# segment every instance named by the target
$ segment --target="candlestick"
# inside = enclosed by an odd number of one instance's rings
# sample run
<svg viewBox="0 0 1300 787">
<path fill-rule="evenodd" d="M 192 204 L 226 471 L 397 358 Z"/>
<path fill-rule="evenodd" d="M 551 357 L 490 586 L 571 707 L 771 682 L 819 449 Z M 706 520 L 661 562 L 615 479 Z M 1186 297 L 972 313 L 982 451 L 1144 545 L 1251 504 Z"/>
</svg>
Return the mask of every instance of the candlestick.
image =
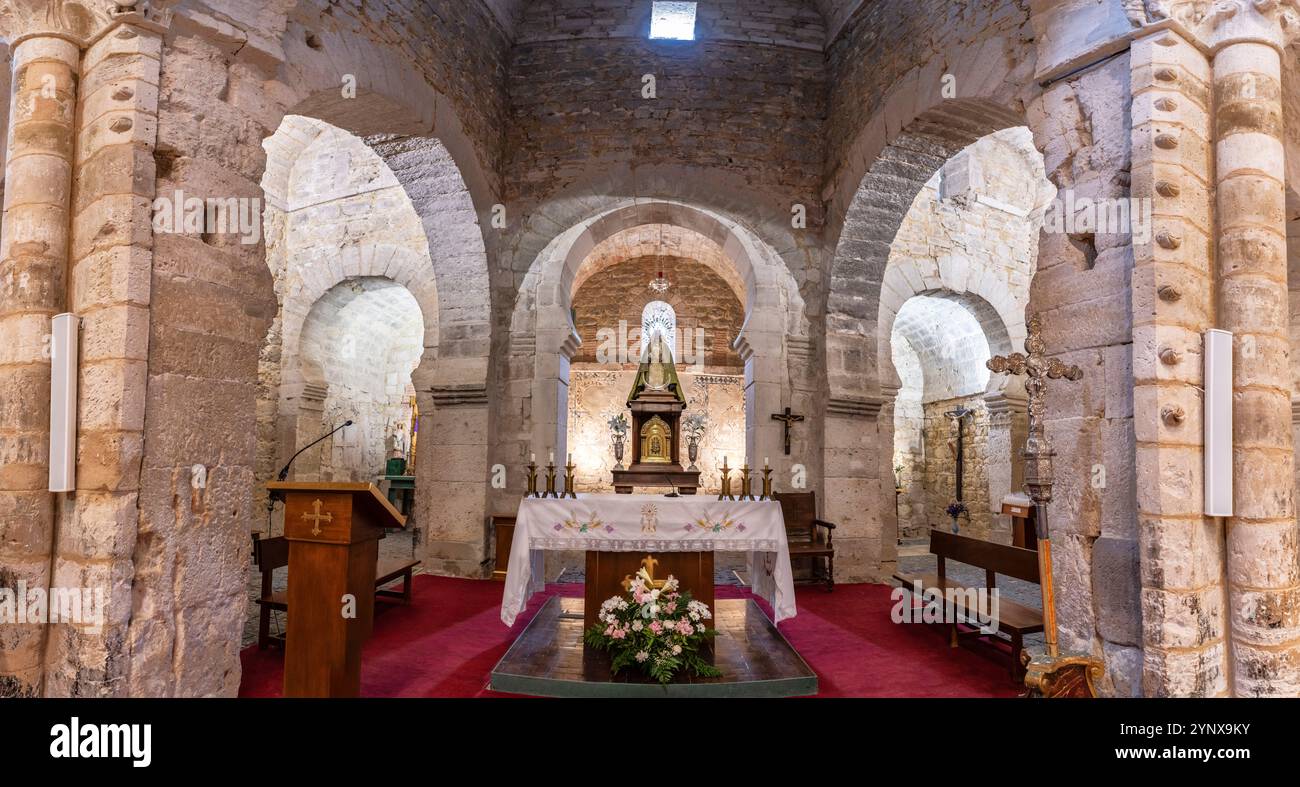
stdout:
<svg viewBox="0 0 1300 787">
<path fill-rule="evenodd" d="M 763 469 L 762 494 L 761 500 L 773 500 L 773 494 L 771 476 L 772 471 L 770 467 L 765 465 Z"/>
<path fill-rule="evenodd" d="M 742 467 L 741 472 L 741 482 L 742 488 L 738 499 L 742 501 L 749 500 L 755 500 L 752 494 L 751 473 L 747 460 Z"/>
<path fill-rule="evenodd" d="M 535 454 L 533 458 L 526 467 L 527 471 L 528 485 L 525 497 L 538 497 L 537 478 L 537 466 L 535 462 Z"/>
<path fill-rule="evenodd" d="M 542 496 L 548 498 L 559 497 L 556 487 L 556 468 L 553 461 L 547 465 L 547 475 L 546 492 Z"/>
<path fill-rule="evenodd" d="M 730 469 L 727 465 L 727 459 L 724 455 L 724 461 L 721 470 L 721 491 L 718 500 L 730 500 L 734 499 L 731 493 Z"/>
<path fill-rule="evenodd" d="M 570 454 L 568 463 L 566 469 L 564 484 L 564 492 L 560 497 L 576 499 L 576 487 L 574 474 L 575 466 L 572 461 L 572 455 Z"/>
</svg>

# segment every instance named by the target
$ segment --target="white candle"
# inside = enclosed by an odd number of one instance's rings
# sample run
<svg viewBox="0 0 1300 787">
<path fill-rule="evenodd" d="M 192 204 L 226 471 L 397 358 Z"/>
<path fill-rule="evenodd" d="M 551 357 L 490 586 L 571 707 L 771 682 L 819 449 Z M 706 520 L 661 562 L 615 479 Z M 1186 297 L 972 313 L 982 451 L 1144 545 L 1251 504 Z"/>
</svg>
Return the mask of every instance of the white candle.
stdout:
<svg viewBox="0 0 1300 787">
<path fill-rule="evenodd" d="M 554 452 L 552 451 L 550 452 L 549 453 L 549 463 L 553 465 L 554 463 Z"/>
<path fill-rule="evenodd" d="M 531 453 L 530 454 L 530 463 L 534 463 L 535 465 L 536 460 L 536 456 L 535 452 Z"/>
<path fill-rule="evenodd" d="M 766 468 L 770 467 L 769 462 L 769 458 L 765 456 L 764 463 L 764 468 Z"/>
<path fill-rule="evenodd" d="M 727 466 L 727 457 L 728 456 L 724 455 L 723 462 L 723 466 Z"/>
<path fill-rule="evenodd" d="M 571 465 L 573 464 L 573 454 L 569 452 L 568 457 L 568 464 Z"/>
</svg>

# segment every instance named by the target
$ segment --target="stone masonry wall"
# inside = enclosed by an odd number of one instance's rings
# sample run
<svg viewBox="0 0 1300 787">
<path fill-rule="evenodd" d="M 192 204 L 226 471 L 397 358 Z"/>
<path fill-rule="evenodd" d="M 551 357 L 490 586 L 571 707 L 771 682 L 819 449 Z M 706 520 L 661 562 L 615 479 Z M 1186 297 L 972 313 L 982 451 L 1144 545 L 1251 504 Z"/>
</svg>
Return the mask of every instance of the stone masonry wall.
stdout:
<svg viewBox="0 0 1300 787">
<path fill-rule="evenodd" d="M 509 71 L 509 92 L 513 116 L 506 142 L 511 155 L 509 197 L 534 203 L 576 179 L 613 167 L 677 165 L 738 175 L 747 182 L 786 193 L 792 203 L 816 204 L 823 144 L 820 129 L 826 98 L 823 22 L 815 10 L 787 0 L 703 2 L 695 42 L 647 41 L 650 3 L 606 3 L 594 8 L 588 0 L 538 0 L 525 9 Z M 654 75 L 657 98 L 643 99 L 643 75 Z"/>
<path fill-rule="evenodd" d="M 743 319 L 742 309 L 732 289 L 714 272 L 691 260 L 667 257 L 639 257 L 600 272 L 586 280 L 575 296 L 573 303 L 576 329 L 583 342 L 573 361 L 579 363 L 595 363 L 601 344 L 597 333 L 603 329 L 618 334 L 620 321 L 626 321 L 629 347 L 634 354 L 639 352 L 639 343 L 630 338 L 640 335 L 643 308 L 651 301 L 664 301 L 673 307 L 677 318 L 678 347 L 694 349 L 694 359 L 708 367 L 741 367 L 742 363 L 731 345 L 739 334 Z M 662 271 L 672 285 L 662 296 L 647 286 Z M 702 348 L 694 345 L 697 329 L 704 330 L 705 342 Z M 680 365 L 689 359 L 675 358 Z"/>
<path fill-rule="evenodd" d="M 961 517 L 959 524 L 961 533 L 975 538 L 1010 544 L 1010 528 L 992 515 L 989 498 L 988 465 L 992 459 L 987 452 L 990 424 L 988 410 L 980 396 L 931 402 L 924 405 L 923 437 L 926 449 L 921 480 L 924 489 L 926 521 L 930 528 L 951 529 L 951 520 L 944 509 L 955 500 L 957 428 L 955 421 L 943 414 L 964 405 L 974 413 L 964 421 L 963 498 L 970 515 Z"/>
<path fill-rule="evenodd" d="M 619 371 L 576 369 L 570 375 L 568 444 L 578 468 L 575 472 L 579 491 L 612 493 L 612 471 L 615 463 L 607 426 L 609 419 L 627 411 L 626 400 L 635 377 L 634 370 Z M 688 402 L 686 414 L 703 413 L 708 419 L 697 465 L 701 472 L 701 494 L 710 493 L 717 494 L 720 489 L 720 467 L 725 456 L 732 468 L 738 468 L 745 457 L 745 424 L 743 377 L 736 375 L 682 373 L 680 379 Z M 631 462 L 631 437 L 625 443 L 624 466 Z M 687 466 L 685 441 L 682 442 L 683 466 Z"/>
</svg>

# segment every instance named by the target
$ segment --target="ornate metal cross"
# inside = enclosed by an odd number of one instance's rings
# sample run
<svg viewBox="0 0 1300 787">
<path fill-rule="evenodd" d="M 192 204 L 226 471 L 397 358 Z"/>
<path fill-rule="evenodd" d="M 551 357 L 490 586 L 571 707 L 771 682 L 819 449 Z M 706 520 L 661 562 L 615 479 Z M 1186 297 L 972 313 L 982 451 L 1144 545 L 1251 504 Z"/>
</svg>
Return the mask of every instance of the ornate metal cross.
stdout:
<svg viewBox="0 0 1300 787">
<path fill-rule="evenodd" d="M 332 513 L 322 513 L 323 502 L 317 498 L 312 505 L 313 512 L 304 512 L 301 516 L 304 521 L 310 521 L 314 524 L 311 532 L 313 536 L 319 536 L 322 531 L 320 526 L 321 522 L 332 523 L 333 519 Z"/>
<path fill-rule="evenodd" d="M 771 419 L 783 422 L 784 432 L 784 455 L 791 455 L 791 424 L 805 421 L 805 416 L 792 414 L 791 407 L 786 407 L 783 414 L 773 414 Z"/>
<path fill-rule="evenodd" d="M 1046 642 L 1049 656 L 1055 658 L 1058 653 L 1047 504 L 1052 500 L 1054 449 L 1045 427 L 1047 380 L 1063 379 L 1077 383 L 1084 375 L 1078 366 L 1068 366 L 1056 358 L 1048 358 L 1042 335 L 1042 318 L 1036 315 L 1028 321 L 1028 334 L 1024 344 L 1027 354 L 1017 353 L 994 357 L 987 362 L 987 367 L 994 373 L 1026 376 L 1026 389 L 1028 396 L 1028 437 L 1021 453 L 1025 463 L 1025 489 L 1035 506 L 1037 539 L 1039 543 L 1040 583 L 1042 591 Z"/>
</svg>

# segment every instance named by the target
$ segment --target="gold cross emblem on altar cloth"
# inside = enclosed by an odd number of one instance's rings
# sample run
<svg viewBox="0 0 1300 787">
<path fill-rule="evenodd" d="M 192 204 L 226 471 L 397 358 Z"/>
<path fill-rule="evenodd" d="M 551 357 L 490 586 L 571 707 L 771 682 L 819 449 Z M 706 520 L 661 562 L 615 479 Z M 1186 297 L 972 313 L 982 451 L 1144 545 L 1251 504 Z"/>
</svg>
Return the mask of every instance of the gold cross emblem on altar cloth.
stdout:
<svg viewBox="0 0 1300 787">
<path fill-rule="evenodd" d="M 311 532 L 313 536 L 319 536 L 321 532 L 320 522 L 332 523 L 334 516 L 330 513 L 321 513 L 323 504 L 320 499 L 316 499 L 313 503 L 312 508 L 313 512 L 304 512 L 301 516 L 304 521 L 312 521 L 313 527 Z"/>
</svg>

